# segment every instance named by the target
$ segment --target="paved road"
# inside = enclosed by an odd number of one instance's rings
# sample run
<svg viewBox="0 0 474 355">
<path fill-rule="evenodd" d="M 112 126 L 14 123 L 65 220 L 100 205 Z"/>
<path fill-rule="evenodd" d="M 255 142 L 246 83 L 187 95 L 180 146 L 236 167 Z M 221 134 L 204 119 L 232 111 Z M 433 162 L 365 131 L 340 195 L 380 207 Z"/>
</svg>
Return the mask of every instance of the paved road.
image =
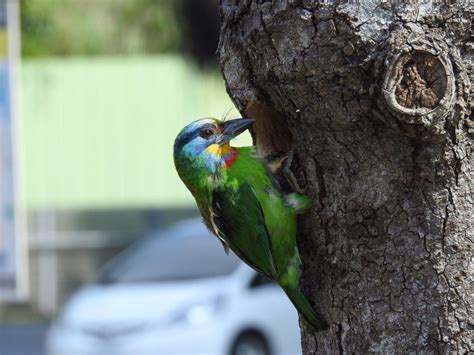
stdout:
<svg viewBox="0 0 474 355">
<path fill-rule="evenodd" d="M 0 355 L 44 355 L 44 338 L 47 328 L 47 324 L 43 323 L 38 324 L 18 325 L 10 325 L 0 324 Z"/>
</svg>

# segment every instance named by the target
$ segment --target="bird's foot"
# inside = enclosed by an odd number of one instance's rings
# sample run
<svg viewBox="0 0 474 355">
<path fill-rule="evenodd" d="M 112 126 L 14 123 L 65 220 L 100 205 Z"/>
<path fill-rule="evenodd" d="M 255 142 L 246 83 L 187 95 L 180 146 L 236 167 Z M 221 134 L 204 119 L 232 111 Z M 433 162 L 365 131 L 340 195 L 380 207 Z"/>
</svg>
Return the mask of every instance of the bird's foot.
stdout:
<svg viewBox="0 0 474 355">
<path fill-rule="evenodd" d="M 301 166 L 297 157 L 294 152 L 294 148 L 292 148 L 283 162 L 281 170 L 282 174 L 293 191 L 297 192 L 300 194 L 305 194 L 306 188 L 306 180 L 304 172 Z"/>
</svg>

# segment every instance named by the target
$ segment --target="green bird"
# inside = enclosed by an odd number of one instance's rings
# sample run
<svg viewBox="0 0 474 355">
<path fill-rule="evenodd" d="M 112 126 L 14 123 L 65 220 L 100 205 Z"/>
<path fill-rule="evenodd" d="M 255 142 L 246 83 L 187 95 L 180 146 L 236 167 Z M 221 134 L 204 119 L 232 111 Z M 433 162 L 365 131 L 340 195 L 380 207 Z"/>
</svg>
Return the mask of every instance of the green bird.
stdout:
<svg viewBox="0 0 474 355">
<path fill-rule="evenodd" d="M 295 193 L 283 194 L 269 172 L 263 159 L 258 157 L 254 147 L 230 147 L 230 140 L 249 128 L 253 120 L 244 118 L 224 121 L 212 118 L 205 118 L 190 123 L 178 135 L 174 144 L 174 161 L 178 174 L 194 197 L 206 225 L 221 241 L 227 253 L 229 248 L 252 268 L 278 283 L 307 323 L 316 331 L 325 329 L 329 326 L 315 311 L 301 291 L 298 284 L 301 267 L 301 263 L 296 242 L 296 215 L 304 211 L 309 205 L 309 198 Z"/>
</svg>

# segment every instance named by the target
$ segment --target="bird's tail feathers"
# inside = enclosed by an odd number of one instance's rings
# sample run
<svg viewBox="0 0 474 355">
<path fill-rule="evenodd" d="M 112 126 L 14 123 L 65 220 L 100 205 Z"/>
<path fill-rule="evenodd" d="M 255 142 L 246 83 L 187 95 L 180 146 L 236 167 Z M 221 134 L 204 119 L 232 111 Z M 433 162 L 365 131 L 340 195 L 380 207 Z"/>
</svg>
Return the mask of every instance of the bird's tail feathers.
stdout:
<svg viewBox="0 0 474 355">
<path fill-rule="evenodd" d="M 287 295 L 306 323 L 315 331 L 320 331 L 328 329 L 328 323 L 318 314 L 316 312 L 307 299 L 299 289 L 292 287 L 283 287 L 284 290 Z"/>
</svg>

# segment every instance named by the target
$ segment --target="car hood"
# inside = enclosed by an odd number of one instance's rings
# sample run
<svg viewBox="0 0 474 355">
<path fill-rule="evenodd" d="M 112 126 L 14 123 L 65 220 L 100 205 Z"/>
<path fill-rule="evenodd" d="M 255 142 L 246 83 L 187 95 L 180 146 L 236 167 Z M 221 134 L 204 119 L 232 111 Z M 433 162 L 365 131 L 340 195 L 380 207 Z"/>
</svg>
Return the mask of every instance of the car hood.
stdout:
<svg viewBox="0 0 474 355">
<path fill-rule="evenodd" d="M 85 287 L 78 291 L 64 307 L 59 321 L 65 325 L 94 326 L 101 326 L 109 324 L 135 324 L 153 322 L 164 322 L 182 308 L 220 296 L 224 289 L 228 291 L 231 287 L 229 278 L 215 278 L 203 280 L 180 282 L 113 284 L 109 285 L 92 285 Z"/>
</svg>

